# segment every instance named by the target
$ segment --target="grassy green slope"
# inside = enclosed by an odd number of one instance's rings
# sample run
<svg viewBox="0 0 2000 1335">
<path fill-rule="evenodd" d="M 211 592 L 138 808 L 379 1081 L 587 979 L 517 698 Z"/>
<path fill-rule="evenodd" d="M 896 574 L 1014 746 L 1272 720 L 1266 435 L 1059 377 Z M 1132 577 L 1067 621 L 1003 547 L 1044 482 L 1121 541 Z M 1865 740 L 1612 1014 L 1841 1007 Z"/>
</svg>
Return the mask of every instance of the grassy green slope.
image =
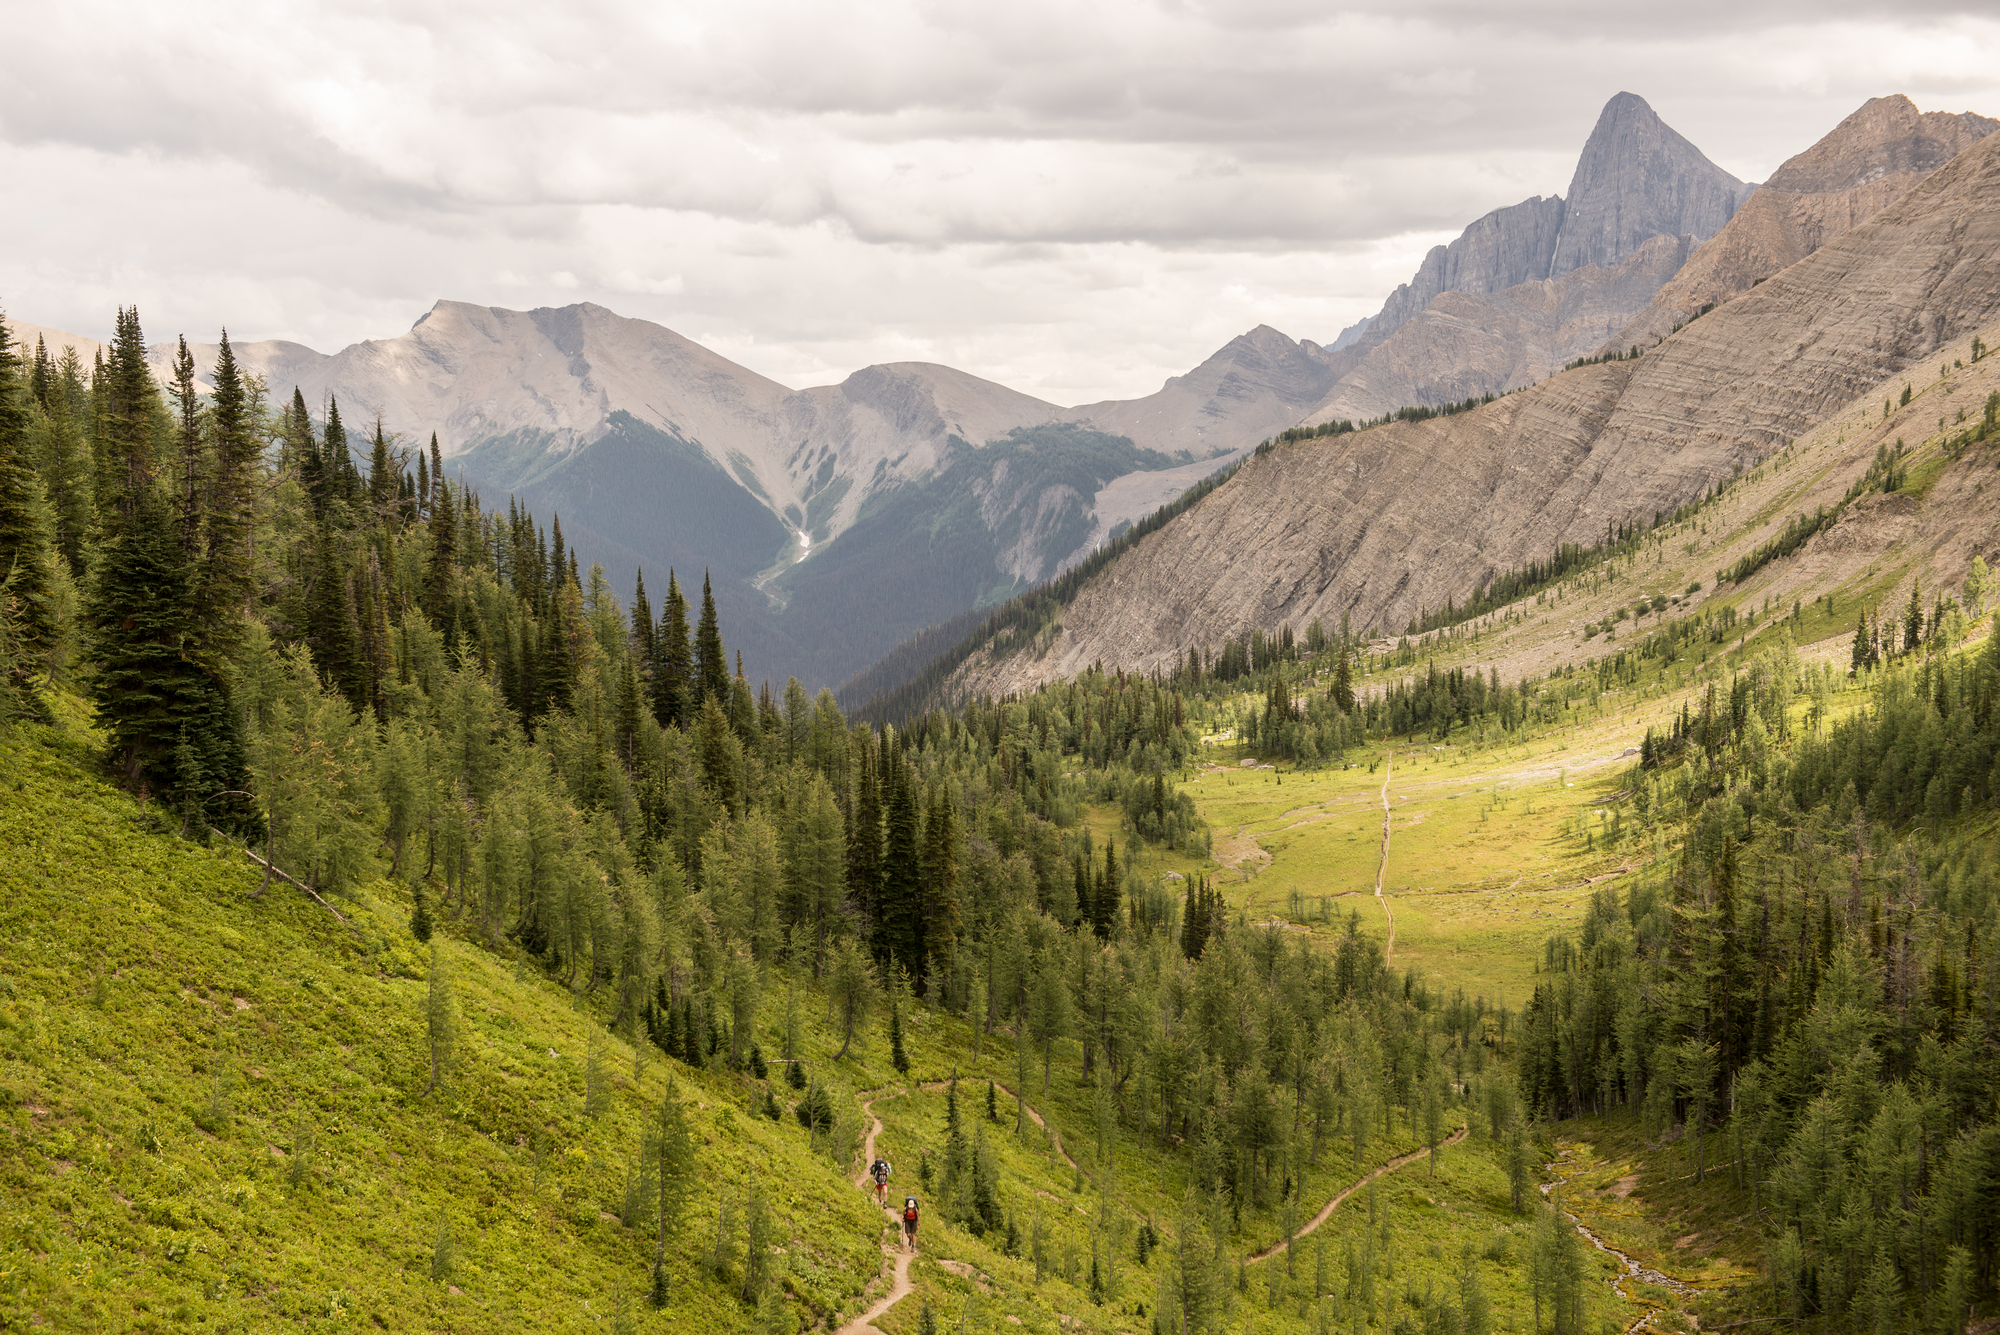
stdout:
<svg viewBox="0 0 2000 1335">
<path fill-rule="evenodd" d="M 719 1275 L 710 1266 L 720 1213 L 738 1233 L 752 1191 L 771 1209 L 786 1304 L 778 1328 L 840 1329 L 884 1290 L 883 1219 L 847 1180 L 852 1161 L 812 1149 L 797 1123 L 755 1115 L 769 1083 L 684 1067 L 606 1036 L 594 1010 L 524 961 L 440 934 L 462 1025 L 460 1072 L 448 1090 L 428 1096 L 424 1017 L 428 956 L 407 933 L 408 906 L 385 882 L 335 902 L 347 923 L 283 884 L 265 891 L 239 854 L 190 845 L 96 776 L 90 730 L 67 702 L 64 723 L 0 741 L 0 1327 L 107 1330 L 751 1330 L 760 1316 L 740 1299 L 741 1247 Z M 1094 1092 L 1078 1083 L 1076 1045 L 1059 1043 L 1046 1099 L 1033 1061 L 1026 1090 L 1077 1166 L 1037 1126 L 1016 1137 L 1013 1102 L 1001 1093 L 998 1122 L 985 1121 L 985 1080 L 1012 1088 L 1019 1055 L 1004 1033 L 976 1042 L 963 1020 L 915 1007 L 909 1017 L 910 1076 L 893 1072 L 880 1025 L 840 1064 L 822 996 L 800 987 L 802 1057 L 840 1098 L 843 1150 L 858 1139 L 860 1096 L 872 1090 L 900 1191 L 923 1195 L 919 1166 L 944 1148 L 942 1081 L 957 1071 L 968 1133 L 980 1126 L 1001 1167 L 1000 1200 L 1019 1231 L 1017 1255 L 997 1233 L 977 1239 L 928 1216 L 912 1294 L 877 1322 L 890 1335 L 921 1330 L 925 1318 L 967 1329 L 1137 1331 L 1148 1327 L 1168 1253 L 1139 1263 L 1135 1231 L 1150 1218 L 1170 1241 L 1188 1209 L 1186 1159 L 1112 1130 L 1108 1165 L 1098 1159 Z M 1245 1211 L 1222 1256 L 1243 1277 L 1228 1324 L 1290 1333 L 1371 1313 L 1379 1330 L 1425 1295 L 1454 1292 L 1468 1247 L 1504 1330 L 1527 1322 L 1525 1225 L 1510 1215 L 1498 1150 L 1480 1135 L 1446 1150 L 1435 1179 L 1420 1158 L 1352 1199 L 1291 1257 L 1239 1268 L 1236 1261 L 1300 1224 L 1358 1174 L 1348 1141 L 1331 1137 L 1311 1160 L 1300 1137 L 1295 1197 Z M 669 1253 L 675 1301 L 662 1313 L 641 1303 L 648 1239 L 618 1222 L 628 1157 L 672 1073 L 698 1136 L 702 1186 Z M 613 1078 L 609 1112 L 584 1117 L 585 1053 L 602 1042 Z M 1370 1137 L 1362 1171 L 1417 1148 L 1416 1133 L 1400 1114 Z M 764 1051 L 777 1051 L 786 989 L 774 979 L 759 1024 Z M 432 1277 L 441 1230 L 456 1253 L 449 1275 Z M 1377 1265 L 1366 1288 L 1345 1257 L 1372 1253 Z M 1089 1283 L 1093 1238 L 1102 1258 L 1103 1303 Z M 1624 1307 L 1592 1285 L 1606 1321 Z"/>
<path fill-rule="evenodd" d="M 28 730 L 0 751 L 0 1165 L 6 1196 L 0 1239 L 0 1322 L 102 1330 L 203 1326 L 210 1329 L 595 1329 L 644 1274 L 646 1241 L 617 1224 L 626 1151 L 636 1143 L 644 1104 L 662 1096 L 669 1064 L 654 1058 L 635 1085 L 630 1049 L 612 1042 L 615 1093 L 608 1116 L 588 1123 L 581 1113 L 586 1050 L 599 1025 L 562 990 L 482 949 L 444 940 L 461 1014 L 461 1073 L 450 1090 L 428 1097 L 423 1019 L 428 961 L 406 931 L 407 907 L 366 894 L 339 902 L 351 927 L 282 883 L 258 898 L 259 878 L 240 859 L 161 834 L 153 814 L 96 779 L 77 731 Z M 713 1087 L 689 1085 L 711 1184 L 723 1189 L 757 1168 L 784 1227 L 813 1240 L 792 1271 L 802 1297 L 833 1307 L 877 1270 L 871 1215 L 793 1132 L 747 1116 Z M 708 1303 L 687 1238 L 672 1251 L 681 1326 Z M 441 1224 L 458 1251 L 451 1285 L 430 1280 Z M 203 1129 L 220 1078 L 224 1119 Z"/>
</svg>

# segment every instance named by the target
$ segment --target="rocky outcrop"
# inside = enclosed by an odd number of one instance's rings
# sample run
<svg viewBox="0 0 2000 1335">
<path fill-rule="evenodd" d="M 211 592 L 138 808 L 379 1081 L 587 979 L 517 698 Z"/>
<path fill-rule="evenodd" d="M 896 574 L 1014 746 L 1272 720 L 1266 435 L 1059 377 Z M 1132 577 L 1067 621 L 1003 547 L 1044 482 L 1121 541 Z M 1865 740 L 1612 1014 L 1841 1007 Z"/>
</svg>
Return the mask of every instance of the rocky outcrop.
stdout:
<svg viewBox="0 0 2000 1335">
<path fill-rule="evenodd" d="M 1587 266 L 1612 267 L 1621 263 L 1649 239 L 1661 235 L 1706 238 L 1720 231 L 1756 186 L 1743 183 L 1708 160 L 1693 144 L 1666 125 L 1640 96 L 1622 91 L 1606 104 L 1578 162 L 1546 277 L 1557 277 Z"/>
<path fill-rule="evenodd" d="M 2000 128 L 2000 122 L 1970 113 L 1921 113 L 1906 96 L 1897 95 L 1870 100 L 1809 149 L 1787 161 L 1654 298 L 1647 309 L 1614 340 L 1616 346 L 1649 345 L 1706 305 L 1727 301 L 1810 254 L 1888 206 L 1958 154 Z"/>
<path fill-rule="evenodd" d="M 1692 237 L 1655 236 L 1617 267 L 1585 267 L 1556 278 L 1528 282 L 1491 294 L 1446 291 L 1374 349 L 1305 420 L 1308 426 L 1331 420 L 1369 420 L 1408 405 L 1449 403 L 1492 393 L 1504 393 L 1549 377 L 1569 362 L 1597 351 L 1681 268 L 1693 247 Z"/>
<path fill-rule="evenodd" d="M 1168 667 L 1196 643 L 1214 649 L 1226 637 L 1314 618 L 1390 630 L 1565 542 L 1592 543 L 1617 521 L 1650 520 L 1794 438 L 1836 408 L 2000 313 L 2000 136 L 1970 148 L 1871 220 L 1636 359 L 1579 368 L 1470 413 L 1296 444 L 1250 460 L 1229 482 L 1139 544 L 1086 585 L 1063 614 L 1061 633 L 1044 655 L 970 659 L 953 684 L 961 692 L 1013 690 L 1074 673 L 1097 661 L 1130 669 Z"/>
<path fill-rule="evenodd" d="M 1660 120 L 1643 98 L 1621 92 L 1605 106 L 1579 158 L 1567 197 L 1534 198 L 1480 218 L 1450 245 L 1432 249 L 1411 281 L 1392 292 L 1380 313 L 1343 334 L 1328 355 L 1337 379 L 1307 420 L 1366 419 L 1406 406 L 1433 405 L 1512 390 L 1597 349 L 1626 326 L 1686 259 L 1695 242 L 1720 230 L 1753 187 L 1736 180 Z"/>
</svg>

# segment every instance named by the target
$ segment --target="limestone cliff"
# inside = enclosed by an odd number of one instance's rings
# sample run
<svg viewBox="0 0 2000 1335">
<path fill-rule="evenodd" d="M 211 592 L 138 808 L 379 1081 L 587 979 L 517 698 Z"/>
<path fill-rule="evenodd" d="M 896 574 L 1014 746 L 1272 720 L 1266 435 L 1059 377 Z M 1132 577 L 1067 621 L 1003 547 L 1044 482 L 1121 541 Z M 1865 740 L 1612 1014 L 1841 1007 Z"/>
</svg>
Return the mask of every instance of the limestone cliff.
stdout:
<svg viewBox="0 0 2000 1335">
<path fill-rule="evenodd" d="M 1074 673 L 1097 661 L 1134 670 L 1168 666 L 1194 643 L 1213 647 L 1250 629 L 1319 619 L 1391 630 L 1564 542 L 1592 543 L 1617 521 L 1649 520 L 1784 444 L 1885 377 L 1923 363 L 1944 343 L 2000 315 L 2000 135 L 1968 149 L 1869 221 L 1636 359 L 1579 368 L 1470 413 L 1296 444 L 1250 460 L 1229 482 L 1139 544 L 1083 587 L 1063 615 L 1061 632 L 1040 656 L 972 657 L 954 680 L 956 692 L 1011 690 Z"/>
<path fill-rule="evenodd" d="M 2000 128 L 2000 122 L 1971 113 L 1921 113 L 1906 96 L 1896 95 L 1872 99 L 1810 148 L 1787 161 L 1711 240 L 1701 246 L 1634 322 L 1613 340 L 1616 346 L 1648 345 L 1709 303 L 1723 303 L 1810 254 L 1880 211 L 1965 149 Z"/>
<path fill-rule="evenodd" d="M 1341 337 L 1329 354 L 1335 382 L 1307 420 L 1367 419 L 1404 406 L 1443 403 L 1516 388 L 1595 350 L 1624 328 L 1689 256 L 1693 243 L 1720 230 L 1752 189 L 1712 163 L 1635 94 L 1619 93 L 1604 108 L 1578 160 L 1567 197 L 1534 198 L 1480 218 L 1449 246 L 1433 248 L 1410 282 L 1395 289 L 1378 314 Z"/>
</svg>

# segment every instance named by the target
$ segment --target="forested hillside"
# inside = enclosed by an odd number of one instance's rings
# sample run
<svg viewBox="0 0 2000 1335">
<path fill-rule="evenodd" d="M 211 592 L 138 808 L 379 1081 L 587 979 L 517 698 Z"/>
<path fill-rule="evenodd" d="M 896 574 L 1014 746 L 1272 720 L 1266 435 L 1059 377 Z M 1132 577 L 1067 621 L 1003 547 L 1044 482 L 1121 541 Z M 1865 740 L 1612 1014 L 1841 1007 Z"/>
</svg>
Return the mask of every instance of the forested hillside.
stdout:
<svg viewBox="0 0 2000 1335">
<path fill-rule="evenodd" d="M 1351 922 L 1328 950 L 1238 922 L 1196 876 L 1209 837 L 1176 780 L 1200 745 L 1174 684 L 1095 672 L 1033 695 L 877 729 L 848 723 L 828 695 L 752 686 L 728 656 L 712 601 L 674 571 L 624 604 L 550 529 L 446 481 L 435 457 L 238 376 L 225 344 L 209 396 L 184 371 L 164 397 L 145 369 L 138 313 L 95 367 L 0 345 L 0 491 L 8 773 L 5 1038 L 8 1320 L 68 1327 L 414 1325 L 835 1328 L 867 1303 L 875 1220 L 847 1182 L 872 1108 L 953 1269 L 925 1260 L 891 1329 L 932 1329 L 943 1304 L 989 1294 L 1033 1323 L 1212 1331 L 1255 1311 L 1286 1328 L 1486 1312 L 1529 1284 L 1504 1243 L 1529 1165 L 1485 1004 L 1395 972 Z M 1422 1205 L 1370 1194 L 1363 1245 L 1249 1268 L 1360 1172 L 1408 1164 L 1419 1147 L 1433 1155 Z M 1497 1100 L 1480 1151 L 1441 1155 L 1477 1085 Z M 1397 1257 L 1392 1232 L 1451 1202 L 1424 1262 Z M 934 1122 L 953 1076 L 984 1081 Z M 324 1226 L 346 1238 L 324 1263 L 309 1242 Z M 1507 1209 L 1485 1203 L 1512 1172 Z"/>
</svg>

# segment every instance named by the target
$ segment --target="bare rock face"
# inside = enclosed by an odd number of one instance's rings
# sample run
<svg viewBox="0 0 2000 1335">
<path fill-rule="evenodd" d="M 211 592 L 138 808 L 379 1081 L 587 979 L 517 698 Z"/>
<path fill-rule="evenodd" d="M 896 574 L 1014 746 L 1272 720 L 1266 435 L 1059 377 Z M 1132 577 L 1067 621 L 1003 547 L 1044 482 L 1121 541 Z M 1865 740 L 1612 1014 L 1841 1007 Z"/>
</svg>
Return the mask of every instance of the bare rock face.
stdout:
<svg viewBox="0 0 2000 1335">
<path fill-rule="evenodd" d="M 1565 213 L 1565 202 L 1561 197 L 1535 198 L 1491 212 L 1469 226 L 1450 246 L 1433 247 L 1412 279 L 1391 293 L 1380 313 L 1369 321 L 1365 337 L 1376 344 L 1422 313 L 1438 295 L 1449 291 L 1479 293 L 1495 292 L 1547 277 Z"/>
<path fill-rule="evenodd" d="M 971 658 L 953 683 L 959 693 L 1015 690 L 1080 671 L 1094 662 L 1141 670 L 1172 665 L 1194 644 L 1216 649 L 1226 637 L 1318 619 L 1392 630 L 1565 542 L 1594 543 L 1620 521 L 1649 521 L 1795 437 L 1829 413 L 2000 313 L 2000 135 L 1963 152 L 1898 201 L 1757 288 L 1686 328 L 1640 358 L 1579 368 L 1470 413 L 1295 444 L 1249 460 L 1230 481 L 1106 568 L 1065 609 L 1060 634 L 1044 654 Z"/>
<path fill-rule="evenodd" d="M 1447 403 L 1512 390 L 1547 378 L 1571 361 L 1598 351 L 1683 265 L 1694 246 L 1691 237 L 1656 236 L 1615 267 L 1586 266 L 1557 278 L 1531 281 L 1491 294 L 1450 291 L 1439 294 L 1424 311 L 1385 339 L 1306 420 L 1308 426 L 1332 420 L 1368 420 L 1406 405 Z"/>
<path fill-rule="evenodd" d="M 1787 161 L 1656 295 L 1648 308 L 1614 340 L 1616 346 L 1648 345 L 1709 303 L 1722 303 L 1810 254 L 1888 206 L 1958 154 L 2000 128 L 2000 122 L 1971 113 L 1921 113 L 1906 96 L 1897 95 L 1870 100 L 1809 149 Z"/>
<path fill-rule="evenodd" d="M 1716 233 L 1753 189 L 1717 167 L 1658 117 L 1643 98 L 1622 92 L 1607 103 L 1578 160 L 1568 197 L 1536 198 L 1485 215 L 1448 246 L 1433 248 L 1412 280 L 1393 291 L 1380 313 L 1343 334 L 1328 354 L 1337 380 L 1307 420 L 1364 420 L 1405 406 L 1435 405 L 1517 388 L 1597 349 L 1622 330 L 1685 261 L 1695 241 Z"/>
<path fill-rule="evenodd" d="M 1615 267 L 1651 238 L 1660 235 L 1706 238 L 1720 231 L 1755 187 L 1741 182 L 1709 161 L 1693 144 L 1664 124 L 1643 98 L 1623 91 L 1606 104 L 1580 158 L 1570 186 L 1562 224 L 1552 252 L 1547 277 L 1556 277 L 1589 265 Z"/>
</svg>

